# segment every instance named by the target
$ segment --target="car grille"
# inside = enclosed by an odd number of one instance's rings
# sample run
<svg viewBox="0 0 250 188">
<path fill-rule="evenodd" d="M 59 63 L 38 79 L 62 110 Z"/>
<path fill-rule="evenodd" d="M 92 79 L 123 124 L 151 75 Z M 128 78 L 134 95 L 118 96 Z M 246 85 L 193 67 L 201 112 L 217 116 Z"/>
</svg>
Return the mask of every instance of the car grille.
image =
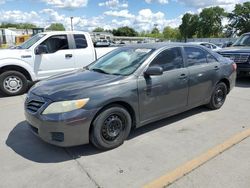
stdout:
<svg viewBox="0 0 250 188">
<path fill-rule="evenodd" d="M 27 107 L 26 107 L 28 111 L 33 112 L 31 113 L 36 113 L 45 103 L 41 101 L 33 100 L 32 100 L 27 103 Z"/>
<path fill-rule="evenodd" d="M 227 58 L 229 58 L 235 62 L 236 63 L 247 63 L 249 59 L 250 55 L 246 54 L 220 54 L 223 56 Z"/>
</svg>

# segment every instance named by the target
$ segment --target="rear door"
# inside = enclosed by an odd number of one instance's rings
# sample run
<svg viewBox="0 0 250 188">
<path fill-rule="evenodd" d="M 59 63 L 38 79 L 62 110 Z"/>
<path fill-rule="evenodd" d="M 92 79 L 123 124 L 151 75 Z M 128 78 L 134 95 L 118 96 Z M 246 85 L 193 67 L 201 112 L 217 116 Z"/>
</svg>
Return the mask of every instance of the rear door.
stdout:
<svg viewBox="0 0 250 188">
<path fill-rule="evenodd" d="M 45 45 L 47 48 L 47 53 L 39 55 L 35 55 L 35 60 L 34 69 L 39 79 L 42 79 L 47 77 L 50 76 L 68 71 L 76 69 L 75 68 L 75 62 L 73 54 L 73 49 L 70 48 L 68 37 L 67 35 L 53 35 L 45 40 L 39 45 Z"/>
<path fill-rule="evenodd" d="M 149 66 L 161 66 L 164 71 L 163 75 L 153 76 L 148 77 L 143 75 L 140 76 L 138 80 L 139 97 L 140 109 L 140 118 L 143 124 L 145 123 L 163 116 L 167 116 L 168 113 L 181 109 L 187 105 L 188 89 L 188 72 L 184 65 L 181 49 L 182 48 L 176 47 L 165 50 L 158 54 L 155 59 L 151 62 Z"/>
<path fill-rule="evenodd" d="M 209 98 L 213 89 L 213 87 L 218 80 L 219 78 L 219 73 L 220 65 L 218 61 L 213 56 L 213 55 L 208 52 L 204 49 L 197 47 L 192 47 L 194 46 L 190 47 L 184 47 L 185 55 L 186 53 L 186 58 L 189 74 L 189 93 L 188 102 L 190 106 L 195 105 L 202 103 Z"/>
</svg>

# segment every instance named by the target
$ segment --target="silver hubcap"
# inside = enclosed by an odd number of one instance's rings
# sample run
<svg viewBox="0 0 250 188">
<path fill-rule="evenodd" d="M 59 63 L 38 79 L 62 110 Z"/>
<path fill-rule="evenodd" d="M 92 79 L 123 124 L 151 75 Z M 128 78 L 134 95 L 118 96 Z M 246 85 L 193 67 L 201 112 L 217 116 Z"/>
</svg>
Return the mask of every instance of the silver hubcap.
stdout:
<svg viewBox="0 0 250 188">
<path fill-rule="evenodd" d="M 15 93 L 21 90 L 23 83 L 22 85 L 22 81 L 19 77 L 15 76 L 8 76 L 8 77 L 4 79 L 4 89 L 11 93 Z"/>
</svg>

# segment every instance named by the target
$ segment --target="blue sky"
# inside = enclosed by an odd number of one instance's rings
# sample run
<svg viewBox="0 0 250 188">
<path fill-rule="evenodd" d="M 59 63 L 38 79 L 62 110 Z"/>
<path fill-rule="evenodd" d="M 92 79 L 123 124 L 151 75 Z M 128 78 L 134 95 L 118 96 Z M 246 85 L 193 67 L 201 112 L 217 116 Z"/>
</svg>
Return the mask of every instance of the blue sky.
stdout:
<svg viewBox="0 0 250 188">
<path fill-rule="evenodd" d="M 82 30 L 91 30 L 97 27 L 102 27 L 106 29 L 111 29 L 123 26 L 130 26 L 134 28 L 138 31 L 150 31 L 156 23 L 159 29 L 163 29 L 165 26 L 178 27 L 181 22 L 181 18 L 186 12 L 197 13 L 203 8 L 213 6 L 220 6 L 224 8 L 228 11 L 232 10 L 236 3 L 241 3 L 246 0 L 202 0 L 204 1 L 196 0 L 98 0 L 21 0 L 0 0 L 0 22 L 28 22 L 33 23 L 41 27 L 45 27 L 53 23 L 58 22 L 63 23 L 66 28 L 70 28 L 70 17 L 73 16 L 74 25 L 75 29 Z"/>
</svg>

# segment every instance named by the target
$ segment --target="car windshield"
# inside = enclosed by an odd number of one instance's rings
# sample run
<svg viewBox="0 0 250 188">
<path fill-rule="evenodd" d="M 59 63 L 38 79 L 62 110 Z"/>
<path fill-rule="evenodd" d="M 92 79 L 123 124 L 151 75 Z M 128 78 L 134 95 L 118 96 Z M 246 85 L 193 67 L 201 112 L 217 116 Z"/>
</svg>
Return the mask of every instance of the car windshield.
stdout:
<svg viewBox="0 0 250 188">
<path fill-rule="evenodd" d="M 44 34 L 36 34 L 36 35 L 32 37 L 28 40 L 23 43 L 19 46 L 18 47 L 18 48 L 23 49 L 28 49 L 29 48 L 38 41 L 46 35 Z"/>
<path fill-rule="evenodd" d="M 120 48 L 111 52 L 97 60 L 96 62 L 88 66 L 87 69 L 94 71 L 103 73 L 105 74 L 122 75 L 124 76 L 132 74 L 152 53 L 155 49 L 145 48 L 132 48 L 126 47 L 124 48 Z"/>
<path fill-rule="evenodd" d="M 244 35 L 239 38 L 233 45 L 234 46 L 250 46 L 250 34 L 246 35 Z"/>
</svg>

